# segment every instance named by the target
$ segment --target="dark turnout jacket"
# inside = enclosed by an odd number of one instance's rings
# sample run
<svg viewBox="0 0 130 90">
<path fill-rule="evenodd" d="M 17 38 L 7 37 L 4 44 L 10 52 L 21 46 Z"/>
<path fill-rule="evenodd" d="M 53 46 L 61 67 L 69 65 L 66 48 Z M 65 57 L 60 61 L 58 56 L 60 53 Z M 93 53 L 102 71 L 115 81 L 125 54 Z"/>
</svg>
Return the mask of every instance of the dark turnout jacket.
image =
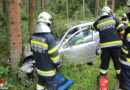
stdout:
<svg viewBox="0 0 130 90">
<path fill-rule="evenodd" d="M 114 47 L 121 47 L 122 45 L 122 41 L 120 37 L 120 34 L 124 34 L 124 27 L 120 20 L 118 18 L 112 15 L 106 15 L 108 16 L 103 16 L 97 20 L 94 24 L 91 25 L 91 29 L 98 31 L 99 31 L 100 38 L 101 48 Z"/>
<path fill-rule="evenodd" d="M 38 74 L 42 75 L 43 76 L 51 76 L 55 75 L 55 67 L 60 63 L 58 51 L 58 45 L 57 47 L 56 42 L 52 34 L 50 33 L 36 33 L 32 35 L 31 36 L 30 41 L 31 45 L 31 49 L 33 52 L 36 66 Z"/>
</svg>

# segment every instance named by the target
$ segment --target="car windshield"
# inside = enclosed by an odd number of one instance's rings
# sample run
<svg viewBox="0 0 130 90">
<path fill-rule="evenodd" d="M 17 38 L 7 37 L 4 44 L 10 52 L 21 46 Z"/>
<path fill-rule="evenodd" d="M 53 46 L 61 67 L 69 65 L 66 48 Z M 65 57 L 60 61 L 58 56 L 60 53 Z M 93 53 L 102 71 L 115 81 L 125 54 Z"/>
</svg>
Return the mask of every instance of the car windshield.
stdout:
<svg viewBox="0 0 130 90">
<path fill-rule="evenodd" d="M 62 32 L 60 36 L 59 36 L 57 40 L 57 45 L 63 37 L 66 32 L 65 30 L 64 32 Z"/>
<path fill-rule="evenodd" d="M 74 28 L 70 30 L 70 33 L 69 31 L 65 38 L 64 40 L 65 40 L 71 35 L 78 31 L 78 28 Z M 57 45 L 63 37 L 67 31 L 64 31 L 64 33 L 63 31 L 57 41 Z"/>
</svg>

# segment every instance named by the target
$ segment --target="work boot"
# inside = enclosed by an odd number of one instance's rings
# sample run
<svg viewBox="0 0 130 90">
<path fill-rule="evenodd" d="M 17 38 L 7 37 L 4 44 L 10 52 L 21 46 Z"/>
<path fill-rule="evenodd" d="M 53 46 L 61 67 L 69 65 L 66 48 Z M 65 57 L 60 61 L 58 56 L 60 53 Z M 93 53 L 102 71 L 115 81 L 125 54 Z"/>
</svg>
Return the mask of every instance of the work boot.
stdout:
<svg viewBox="0 0 130 90">
<path fill-rule="evenodd" d="M 113 90 L 119 90 L 119 81 L 118 78 L 114 86 Z"/>
</svg>

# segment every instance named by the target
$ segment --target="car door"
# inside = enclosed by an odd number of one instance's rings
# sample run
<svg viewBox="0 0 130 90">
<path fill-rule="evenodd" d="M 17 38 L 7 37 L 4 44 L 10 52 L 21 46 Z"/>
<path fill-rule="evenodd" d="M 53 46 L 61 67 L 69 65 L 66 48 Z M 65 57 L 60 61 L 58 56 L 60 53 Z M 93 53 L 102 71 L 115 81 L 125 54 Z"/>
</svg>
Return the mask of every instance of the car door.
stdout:
<svg viewBox="0 0 130 90">
<path fill-rule="evenodd" d="M 94 44 L 93 37 L 91 34 L 92 34 L 90 31 L 90 34 L 88 30 L 87 33 L 88 31 L 88 38 L 86 32 L 84 31 L 79 31 L 81 32 L 77 32 L 70 38 L 69 39 L 69 40 L 64 43 L 63 44 L 60 50 L 63 56 L 65 56 L 66 59 L 67 57 L 67 61 L 71 62 L 80 63 L 84 63 L 88 61 L 89 62 L 91 57 L 92 57 L 91 53 L 92 45 Z"/>
<path fill-rule="evenodd" d="M 84 41 L 85 39 L 88 47 L 89 47 L 88 51 L 83 51 L 85 52 L 84 55 L 85 56 L 89 55 L 89 57 L 84 57 L 87 58 L 92 58 L 92 60 L 94 56 L 95 58 L 96 54 L 96 45 L 97 47 L 96 43 L 97 44 L 95 40 L 94 42 L 93 36 L 94 38 L 93 34 L 94 36 L 93 32 L 95 31 L 85 29 L 85 30 L 82 31 L 84 39 Z M 88 53 L 88 54 L 87 55 L 87 53 Z"/>
</svg>

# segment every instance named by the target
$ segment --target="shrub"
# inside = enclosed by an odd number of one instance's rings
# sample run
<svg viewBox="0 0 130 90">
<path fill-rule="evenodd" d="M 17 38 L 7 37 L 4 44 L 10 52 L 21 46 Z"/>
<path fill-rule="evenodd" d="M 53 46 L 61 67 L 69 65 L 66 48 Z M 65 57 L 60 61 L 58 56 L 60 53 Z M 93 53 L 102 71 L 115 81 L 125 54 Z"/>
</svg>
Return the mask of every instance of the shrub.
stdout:
<svg viewBox="0 0 130 90">
<path fill-rule="evenodd" d="M 0 43 L 0 61 L 1 61 L 1 59 L 6 59 L 7 60 L 9 53 L 9 34 L 7 28 L 8 27 L 2 27 L 4 28 L 0 28 L 0 39 L 1 37 Z M 1 63 L 1 62 L 0 62 L 0 63 Z"/>
<path fill-rule="evenodd" d="M 116 16 L 122 16 L 123 13 L 127 13 L 128 11 L 128 7 L 127 7 L 123 6 L 125 7 L 120 7 L 116 12 Z"/>
<path fill-rule="evenodd" d="M 28 20 L 29 16 L 25 13 L 27 12 L 24 12 L 22 9 L 21 12 L 21 19 L 24 20 Z"/>
</svg>

